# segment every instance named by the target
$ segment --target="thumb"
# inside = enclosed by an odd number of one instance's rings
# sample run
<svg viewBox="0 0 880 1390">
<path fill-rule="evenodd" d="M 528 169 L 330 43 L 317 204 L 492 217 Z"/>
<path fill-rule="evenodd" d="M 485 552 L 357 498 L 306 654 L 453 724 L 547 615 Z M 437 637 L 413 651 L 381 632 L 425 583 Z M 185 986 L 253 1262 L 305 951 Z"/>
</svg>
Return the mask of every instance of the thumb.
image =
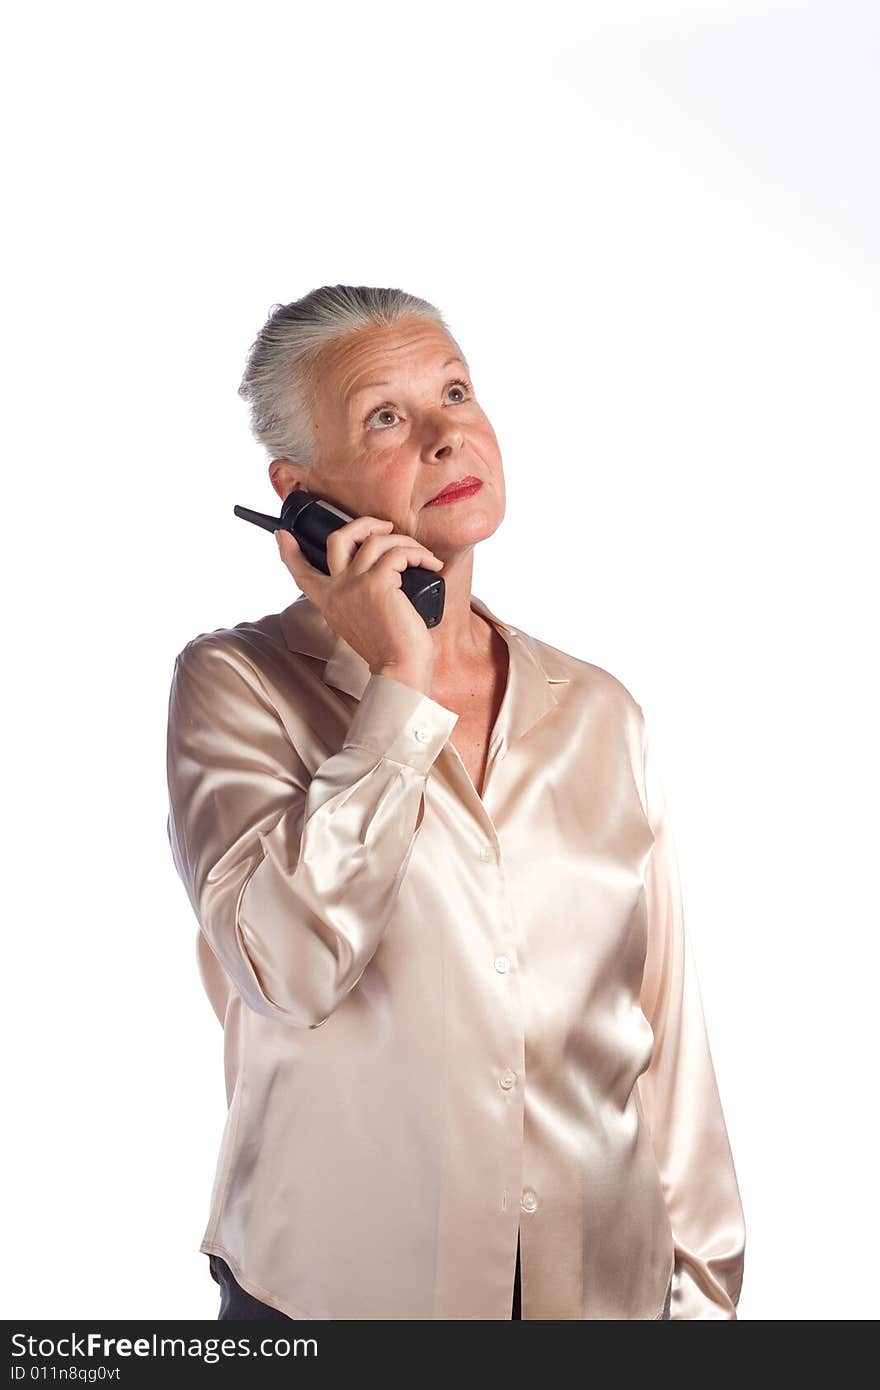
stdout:
<svg viewBox="0 0 880 1390">
<path fill-rule="evenodd" d="M 280 553 L 285 556 L 285 546 L 290 551 L 295 552 L 299 552 L 299 546 L 295 537 L 283 527 L 278 527 L 274 533 L 275 537 Z"/>
</svg>

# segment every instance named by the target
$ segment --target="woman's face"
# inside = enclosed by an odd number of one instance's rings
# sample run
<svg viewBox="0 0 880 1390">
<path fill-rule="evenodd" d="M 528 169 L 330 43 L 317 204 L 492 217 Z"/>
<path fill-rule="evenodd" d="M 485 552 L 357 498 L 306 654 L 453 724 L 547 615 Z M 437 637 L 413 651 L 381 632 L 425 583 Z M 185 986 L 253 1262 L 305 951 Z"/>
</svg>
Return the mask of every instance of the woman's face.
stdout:
<svg viewBox="0 0 880 1390">
<path fill-rule="evenodd" d="M 313 413 L 317 462 L 306 472 L 301 466 L 273 461 L 272 481 L 282 497 L 297 483 L 353 515 L 368 514 L 390 520 L 397 531 L 413 536 L 444 560 L 495 532 L 505 512 L 505 489 L 500 451 L 493 427 L 476 399 L 467 367 L 443 327 L 430 320 L 411 318 L 393 325 L 371 327 L 332 345 L 323 355 Z M 440 490 L 467 476 L 477 477 L 483 485 L 474 493 L 445 505 L 425 506 Z"/>
</svg>

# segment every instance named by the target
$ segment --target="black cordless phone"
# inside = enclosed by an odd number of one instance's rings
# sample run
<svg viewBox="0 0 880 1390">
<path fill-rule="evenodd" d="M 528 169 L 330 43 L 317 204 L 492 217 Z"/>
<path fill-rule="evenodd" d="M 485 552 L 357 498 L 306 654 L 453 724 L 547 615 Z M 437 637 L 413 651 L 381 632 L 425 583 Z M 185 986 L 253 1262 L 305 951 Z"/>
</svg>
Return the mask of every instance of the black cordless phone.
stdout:
<svg viewBox="0 0 880 1390">
<path fill-rule="evenodd" d="M 234 506 L 234 514 L 272 532 L 284 528 L 293 534 L 307 560 L 326 575 L 330 573 L 325 552 L 328 534 L 354 519 L 336 506 L 298 488 L 290 493 L 284 501 L 278 518 L 237 505 Z M 435 627 L 442 620 L 445 598 L 445 581 L 436 572 L 420 566 L 408 566 L 401 574 L 401 587 L 429 628 Z"/>
</svg>

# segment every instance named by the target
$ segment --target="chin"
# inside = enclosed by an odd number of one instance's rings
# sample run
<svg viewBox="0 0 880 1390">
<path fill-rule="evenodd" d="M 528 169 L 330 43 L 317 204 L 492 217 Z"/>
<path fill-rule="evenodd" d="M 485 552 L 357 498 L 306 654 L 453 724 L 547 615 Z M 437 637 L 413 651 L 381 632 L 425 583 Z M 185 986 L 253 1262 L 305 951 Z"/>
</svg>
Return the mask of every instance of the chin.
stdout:
<svg viewBox="0 0 880 1390">
<path fill-rule="evenodd" d="M 438 546 L 443 545 L 453 550 L 473 546 L 491 537 L 497 530 L 503 519 L 503 514 L 499 516 L 477 516 L 467 521 L 461 520 L 442 529 L 438 527 L 438 535 L 434 545 Z"/>
</svg>

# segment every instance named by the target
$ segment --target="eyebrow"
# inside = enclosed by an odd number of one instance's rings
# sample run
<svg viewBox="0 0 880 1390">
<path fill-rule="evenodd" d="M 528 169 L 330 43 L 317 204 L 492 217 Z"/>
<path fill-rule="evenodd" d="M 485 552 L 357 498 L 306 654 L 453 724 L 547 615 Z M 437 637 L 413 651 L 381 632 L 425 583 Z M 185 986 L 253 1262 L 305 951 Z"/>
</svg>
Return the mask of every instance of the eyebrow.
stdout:
<svg viewBox="0 0 880 1390">
<path fill-rule="evenodd" d="M 394 384 L 386 381 L 378 381 L 361 385 L 348 392 L 346 397 L 347 401 L 350 401 L 360 394 L 366 391 L 389 386 Z M 467 365 L 459 356 L 452 356 L 442 364 L 440 370 L 442 370 L 456 362 L 460 363 L 468 371 Z"/>
</svg>

